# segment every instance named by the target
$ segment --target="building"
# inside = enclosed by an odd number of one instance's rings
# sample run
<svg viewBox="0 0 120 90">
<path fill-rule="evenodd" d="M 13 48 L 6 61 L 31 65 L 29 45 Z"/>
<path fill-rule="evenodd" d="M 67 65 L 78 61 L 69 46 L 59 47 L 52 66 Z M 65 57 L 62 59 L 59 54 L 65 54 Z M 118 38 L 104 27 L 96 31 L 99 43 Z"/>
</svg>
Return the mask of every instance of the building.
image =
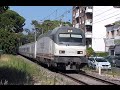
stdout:
<svg viewBox="0 0 120 90">
<path fill-rule="evenodd" d="M 86 37 L 86 43 L 87 47 L 88 47 L 92 46 L 93 50 L 97 52 L 97 51 L 104 52 L 105 52 L 105 44 L 104 40 L 106 37 L 106 29 L 105 25 L 107 25 L 115 22 L 116 21 L 120 20 L 120 9 L 118 8 L 116 8 L 112 6 L 73 6 L 73 14 L 72 19 L 73 27 L 80 28 L 82 28 L 85 33 Z"/>
<path fill-rule="evenodd" d="M 110 55 L 119 55 L 120 53 L 120 24 L 114 23 L 106 25 L 105 24 L 106 29 L 106 33 L 105 44 L 105 51 L 110 53 L 108 54 Z"/>
<path fill-rule="evenodd" d="M 72 11 L 73 15 L 72 13 L 73 16 L 72 21 L 73 27 L 80 28 L 82 28 L 83 32 L 84 31 L 86 39 L 86 45 L 87 47 L 91 47 L 92 43 L 92 18 L 93 14 L 92 10 L 92 6 L 73 6 L 73 13 Z"/>
</svg>

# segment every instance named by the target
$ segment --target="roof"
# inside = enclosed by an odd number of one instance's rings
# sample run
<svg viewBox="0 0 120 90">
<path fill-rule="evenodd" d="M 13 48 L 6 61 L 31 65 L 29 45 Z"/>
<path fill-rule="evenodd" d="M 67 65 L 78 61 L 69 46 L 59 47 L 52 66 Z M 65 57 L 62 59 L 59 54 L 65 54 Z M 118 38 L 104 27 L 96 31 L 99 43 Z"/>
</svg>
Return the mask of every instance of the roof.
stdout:
<svg viewBox="0 0 120 90">
<path fill-rule="evenodd" d="M 109 27 L 115 25 L 113 24 L 114 23 L 105 25 L 105 27 Z"/>
</svg>

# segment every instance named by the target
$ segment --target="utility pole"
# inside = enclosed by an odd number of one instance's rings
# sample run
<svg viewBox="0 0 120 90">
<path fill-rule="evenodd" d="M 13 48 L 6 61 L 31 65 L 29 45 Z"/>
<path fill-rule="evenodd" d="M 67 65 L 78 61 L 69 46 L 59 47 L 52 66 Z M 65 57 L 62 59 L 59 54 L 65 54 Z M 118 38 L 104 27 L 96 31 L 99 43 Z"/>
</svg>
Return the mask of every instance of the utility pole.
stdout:
<svg viewBox="0 0 120 90">
<path fill-rule="evenodd" d="M 37 46 L 36 35 L 36 29 L 32 29 L 35 30 L 35 36 L 34 34 L 35 42 L 35 49 L 34 54 L 34 58 L 36 58 L 36 56 L 37 48 L 36 50 Z"/>
<path fill-rule="evenodd" d="M 57 9 L 56 11 L 56 16 L 55 16 L 57 20 Z"/>
</svg>

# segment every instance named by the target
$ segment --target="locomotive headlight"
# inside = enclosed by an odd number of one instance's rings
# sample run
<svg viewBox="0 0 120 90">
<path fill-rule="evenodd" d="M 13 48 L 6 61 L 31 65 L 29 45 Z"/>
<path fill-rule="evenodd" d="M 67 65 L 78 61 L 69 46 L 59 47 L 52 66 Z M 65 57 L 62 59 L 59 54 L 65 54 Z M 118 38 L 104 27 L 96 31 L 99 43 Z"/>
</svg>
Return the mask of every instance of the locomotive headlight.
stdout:
<svg viewBox="0 0 120 90">
<path fill-rule="evenodd" d="M 64 54 L 66 52 L 63 50 L 59 50 L 60 55 L 61 54 Z"/>
<path fill-rule="evenodd" d="M 83 51 L 77 51 L 77 54 L 83 54 Z"/>
</svg>

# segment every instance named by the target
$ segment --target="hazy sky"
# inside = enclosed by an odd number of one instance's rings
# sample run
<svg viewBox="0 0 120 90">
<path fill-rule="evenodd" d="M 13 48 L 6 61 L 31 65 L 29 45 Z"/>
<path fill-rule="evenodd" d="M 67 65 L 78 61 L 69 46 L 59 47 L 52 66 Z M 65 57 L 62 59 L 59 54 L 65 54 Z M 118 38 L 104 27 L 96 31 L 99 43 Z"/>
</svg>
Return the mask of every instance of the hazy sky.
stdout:
<svg viewBox="0 0 120 90">
<path fill-rule="evenodd" d="M 40 21 L 44 19 L 46 16 L 46 20 L 47 19 L 51 18 L 49 19 L 53 20 L 57 17 L 61 16 L 64 12 L 70 10 L 70 13 L 66 14 L 65 15 L 63 19 L 65 21 L 69 21 L 69 19 L 71 23 L 72 21 L 72 11 L 71 13 L 72 6 L 10 6 L 10 9 L 15 11 L 25 18 L 26 19 L 25 23 L 27 24 L 23 27 L 25 28 L 32 29 L 33 26 L 31 25 L 31 21 L 34 20 Z M 57 13 L 55 12 L 57 9 Z M 58 20 L 60 19 L 59 17 Z M 50 17 L 47 17 L 48 16 Z"/>
</svg>

